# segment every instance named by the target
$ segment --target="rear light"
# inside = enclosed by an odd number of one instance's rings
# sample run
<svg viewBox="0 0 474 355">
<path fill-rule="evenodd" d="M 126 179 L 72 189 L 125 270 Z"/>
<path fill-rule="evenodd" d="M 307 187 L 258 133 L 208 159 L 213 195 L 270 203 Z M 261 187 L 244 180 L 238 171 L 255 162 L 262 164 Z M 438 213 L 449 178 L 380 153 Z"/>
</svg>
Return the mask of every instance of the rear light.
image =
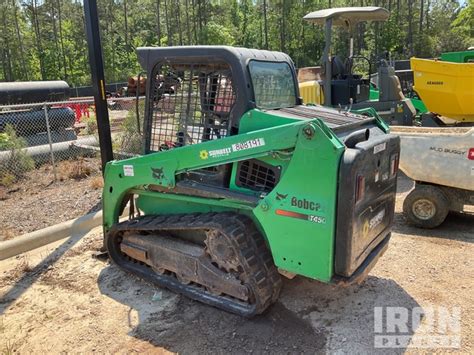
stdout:
<svg viewBox="0 0 474 355">
<path fill-rule="evenodd" d="M 365 193 L 365 177 L 360 175 L 357 176 L 356 191 L 356 197 L 355 202 L 361 201 L 364 197 Z"/>
<path fill-rule="evenodd" d="M 392 156 L 390 162 L 390 172 L 391 176 L 393 176 L 397 173 L 399 166 L 399 155 L 397 154 L 393 155 Z"/>
<path fill-rule="evenodd" d="M 468 152 L 468 159 L 470 160 L 474 160 L 474 148 L 470 148 Z"/>
</svg>

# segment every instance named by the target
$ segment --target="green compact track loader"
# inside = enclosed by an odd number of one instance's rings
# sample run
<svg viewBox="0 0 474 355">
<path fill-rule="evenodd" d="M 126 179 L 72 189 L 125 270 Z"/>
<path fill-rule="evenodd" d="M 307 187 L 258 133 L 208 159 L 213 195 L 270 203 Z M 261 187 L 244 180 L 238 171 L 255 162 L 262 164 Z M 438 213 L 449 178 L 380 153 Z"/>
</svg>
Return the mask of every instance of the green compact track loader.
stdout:
<svg viewBox="0 0 474 355">
<path fill-rule="evenodd" d="M 111 259 L 122 268 L 140 277 L 204 303 L 245 316 L 259 314 L 277 300 L 281 286 L 280 274 L 288 276 L 299 275 L 329 283 L 350 283 L 362 280 L 387 248 L 393 219 L 399 155 L 399 137 L 389 134 L 387 124 L 377 117 L 345 112 L 320 106 L 305 106 L 301 104 L 294 65 L 289 57 L 283 53 L 221 46 L 195 46 L 191 47 L 138 48 L 138 57 L 148 76 L 143 133 L 143 155 L 126 160 L 109 162 L 106 166 L 103 196 L 105 244 Z M 130 219 L 118 221 L 127 203 L 130 207 Z"/>
</svg>

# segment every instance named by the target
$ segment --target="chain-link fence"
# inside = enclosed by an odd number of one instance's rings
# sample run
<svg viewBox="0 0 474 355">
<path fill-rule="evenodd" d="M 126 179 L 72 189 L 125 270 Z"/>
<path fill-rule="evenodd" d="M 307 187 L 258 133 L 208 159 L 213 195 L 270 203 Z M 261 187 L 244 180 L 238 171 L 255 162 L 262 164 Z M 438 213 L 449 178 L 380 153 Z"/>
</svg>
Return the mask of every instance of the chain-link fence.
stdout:
<svg viewBox="0 0 474 355">
<path fill-rule="evenodd" d="M 96 119 L 93 100 L 89 99 L 47 103 L 0 106 L 0 185 L 10 185 L 21 180 L 28 172 L 44 164 L 51 164 L 55 181 L 58 177 L 57 167 L 59 162 L 67 160 L 76 160 L 82 157 L 98 157 L 99 147 Z M 108 101 L 114 152 L 117 160 L 141 153 L 142 142 L 136 112 L 143 113 L 144 99 L 139 99 L 137 108 L 135 98 L 115 98 Z"/>
<path fill-rule="evenodd" d="M 103 184 L 101 173 L 100 151 L 94 103 L 91 97 L 60 102 L 0 106 L 0 241 L 42 228 L 101 209 L 101 192 Z M 142 150 L 141 124 L 137 119 L 137 109 L 142 120 L 144 111 L 144 98 L 137 100 L 133 97 L 109 98 L 108 103 L 113 147 L 115 159 L 123 159 L 139 154 Z"/>
</svg>

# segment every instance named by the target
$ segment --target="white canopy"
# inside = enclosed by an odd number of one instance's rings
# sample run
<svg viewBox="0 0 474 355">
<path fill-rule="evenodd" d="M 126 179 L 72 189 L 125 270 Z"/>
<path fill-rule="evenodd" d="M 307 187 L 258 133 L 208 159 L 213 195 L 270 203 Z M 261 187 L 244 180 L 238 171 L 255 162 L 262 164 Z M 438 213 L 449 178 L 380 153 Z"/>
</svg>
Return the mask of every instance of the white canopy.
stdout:
<svg viewBox="0 0 474 355">
<path fill-rule="evenodd" d="M 389 11 L 384 8 L 380 7 L 366 6 L 368 7 L 351 7 L 331 8 L 312 12 L 303 17 L 304 19 L 312 23 L 324 24 L 327 19 L 332 18 L 332 24 L 338 26 L 345 25 L 349 27 L 364 21 L 386 21 L 390 15 Z"/>
</svg>

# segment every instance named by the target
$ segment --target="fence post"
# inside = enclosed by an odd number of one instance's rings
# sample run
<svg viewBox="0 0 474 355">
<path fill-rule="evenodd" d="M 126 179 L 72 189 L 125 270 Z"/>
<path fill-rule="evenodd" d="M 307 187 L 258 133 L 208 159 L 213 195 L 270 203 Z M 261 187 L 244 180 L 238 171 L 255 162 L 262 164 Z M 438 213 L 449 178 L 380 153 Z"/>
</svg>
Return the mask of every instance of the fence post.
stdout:
<svg viewBox="0 0 474 355">
<path fill-rule="evenodd" d="M 44 110 L 46 122 L 47 129 L 48 139 L 50 150 L 51 160 L 53 168 L 54 181 L 57 181 L 57 175 L 55 163 L 53 150 L 52 146 L 52 142 L 50 126 L 48 110 L 46 102 L 44 105 Z"/>
</svg>

